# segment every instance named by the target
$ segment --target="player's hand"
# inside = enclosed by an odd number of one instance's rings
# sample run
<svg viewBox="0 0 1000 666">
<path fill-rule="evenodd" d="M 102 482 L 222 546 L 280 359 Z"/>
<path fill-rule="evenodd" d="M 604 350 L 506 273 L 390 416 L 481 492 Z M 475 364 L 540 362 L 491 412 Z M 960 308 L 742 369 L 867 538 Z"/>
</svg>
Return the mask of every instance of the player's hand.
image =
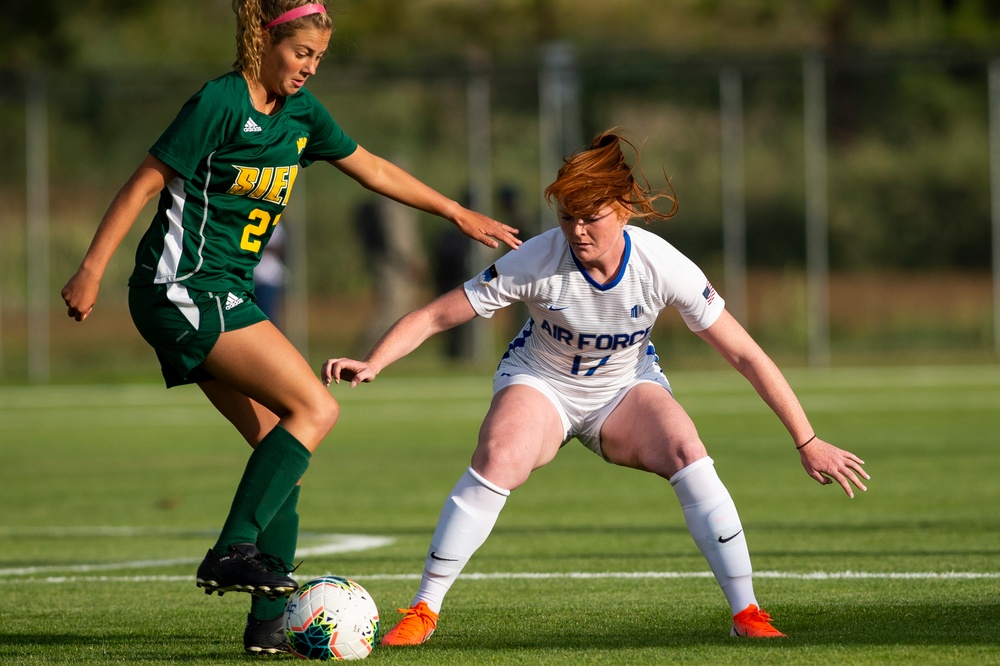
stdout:
<svg viewBox="0 0 1000 666">
<path fill-rule="evenodd" d="M 825 485 L 837 482 L 849 497 L 854 498 L 853 485 L 862 491 L 868 490 L 861 479 L 869 480 L 871 476 L 863 469 L 864 461 L 851 452 L 837 448 L 822 440 L 817 438 L 799 450 L 802 464 L 808 474 L 818 482 Z"/>
<path fill-rule="evenodd" d="M 501 241 L 515 250 L 523 243 L 516 235 L 519 230 L 474 211 L 463 209 L 459 215 L 455 218 L 454 222 L 461 232 L 469 237 L 491 248 L 498 248 Z"/>
<path fill-rule="evenodd" d="M 329 386 L 333 382 L 339 384 L 341 380 L 349 381 L 352 387 L 356 387 L 360 383 L 373 381 L 378 373 L 367 363 L 348 358 L 336 358 L 325 361 L 321 370 L 321 378 L 325 386 Z"/>
<path fill-rule="evenodd" d="M 83 321 L 91 312 L 96 302 L 99 290 L 100 280 L 84 269 L 80 269 L 68 281 L 61 291 L 61 295 L 68 309 L 67 315 L 78 321 Z"/>
</svg>

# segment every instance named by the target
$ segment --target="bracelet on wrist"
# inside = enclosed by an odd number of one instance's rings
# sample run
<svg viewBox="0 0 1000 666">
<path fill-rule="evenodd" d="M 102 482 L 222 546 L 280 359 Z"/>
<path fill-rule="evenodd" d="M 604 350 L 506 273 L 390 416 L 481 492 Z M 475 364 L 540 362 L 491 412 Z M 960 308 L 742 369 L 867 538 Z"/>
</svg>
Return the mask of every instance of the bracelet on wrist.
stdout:
<svg viewBox="0 0 1000 666">
<path fill-rule="evenodd" d="M 817 438 L 817 434 L 815 434 L 803 443 L 799 445 L 795 446 L 796 450 L 799 450 L 803 448 Z"/>
</svg>

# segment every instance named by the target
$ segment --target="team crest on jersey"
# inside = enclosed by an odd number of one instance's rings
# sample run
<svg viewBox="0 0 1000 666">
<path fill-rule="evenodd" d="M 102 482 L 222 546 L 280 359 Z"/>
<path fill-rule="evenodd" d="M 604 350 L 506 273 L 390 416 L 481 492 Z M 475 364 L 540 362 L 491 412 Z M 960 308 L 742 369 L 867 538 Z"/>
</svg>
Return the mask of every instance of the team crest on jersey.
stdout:
<svg viewBox="0 0 1000 666">
<path fill-rule="evenodd" d="M 296 140 L 299 155 L 301 154 L 308 142 L 308 137 L 302 137 Z"/>
<path fill-rule="evenodd" d="M 493 279 L 498 278 L 498 272 L 496 268 L 495 264 L 493 264 L 481 274 L 479 280 L 481 284 L 487 284 Z"/>
</svg>

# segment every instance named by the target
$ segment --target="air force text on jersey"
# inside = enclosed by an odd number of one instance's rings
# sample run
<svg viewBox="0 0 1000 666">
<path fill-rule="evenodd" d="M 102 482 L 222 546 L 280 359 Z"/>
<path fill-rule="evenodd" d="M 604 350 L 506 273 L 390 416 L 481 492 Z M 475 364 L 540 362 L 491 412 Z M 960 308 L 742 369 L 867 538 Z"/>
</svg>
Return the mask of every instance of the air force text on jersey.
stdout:
<svg viewBox="0 0 1000 666">
<path fill-rule="evenodd" d="M 629 333 L 577 333 L 543 319 L 539 328 L 558 341 L 578 350 L 593 349 L 599 351 L 613 352 L 647 340 L 651 330 L 652 326 Z"/>
</svg>

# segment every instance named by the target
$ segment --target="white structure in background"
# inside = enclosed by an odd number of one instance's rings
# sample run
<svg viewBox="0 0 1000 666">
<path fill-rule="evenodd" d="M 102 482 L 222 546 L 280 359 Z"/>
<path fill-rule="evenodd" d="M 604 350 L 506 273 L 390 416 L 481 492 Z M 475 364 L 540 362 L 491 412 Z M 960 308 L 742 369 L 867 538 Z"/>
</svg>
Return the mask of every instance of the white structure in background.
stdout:
<svg viewBox="0 0 1000 666">
<path fill-rule="evenodd" d="M 829 302 L 828 205 L 825 66 L 822 54 L 806 54 L 803 63 L 805 155 L 806 247 L 808 350 L 809 365 L 813 367 L 827 367 L 830 361 Z"/>
<path fill-rule="evenodd" d="M 721 163 L 725 296 L 728 311 L 743 325 L 748 326 L 747 263 L 745 205 L 745 191 L 742 76 L 736 68 L 726 67 L 720 75 Z"/>
<path fill-rule="evenodd" d="M 993 316 L 994 349 L 996 354 L 1000 357 L 1000 61 L 994 60 L 989 67 L 989 113 L 990 147 L 992 240 Z"/>
</svg>

